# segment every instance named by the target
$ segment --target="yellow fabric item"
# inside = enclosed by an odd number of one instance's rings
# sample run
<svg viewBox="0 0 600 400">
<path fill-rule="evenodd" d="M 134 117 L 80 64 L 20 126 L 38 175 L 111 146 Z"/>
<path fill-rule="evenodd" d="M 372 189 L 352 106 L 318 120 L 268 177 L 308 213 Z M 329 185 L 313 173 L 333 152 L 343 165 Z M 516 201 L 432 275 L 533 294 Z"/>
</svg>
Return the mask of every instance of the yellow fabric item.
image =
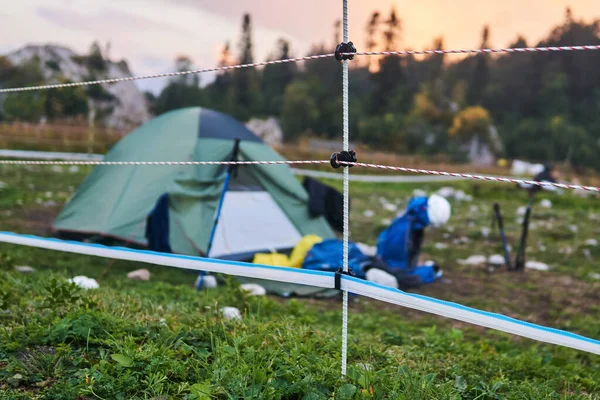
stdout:
<svg viewBox="0 0 600 400">
<path fill-rule="evenodd" d="M 308 252 L 315 244 L 323 241 L 323 239 L 316 235 L 307 235 L 302 238 L 296 245 L 293 250 L 290 256 L 290 266 L 294 268 L 301 268 L 304 260 Z"/>
<path fill-rule="evenodd" d="M 273 266 L 277 266 L 288 267 L 290 266 L 290 261 L 288 257 L 284 254 L 274 253 L 258 253 L 254 255 L 253 263 L 258 264 Z"/>
</svg>

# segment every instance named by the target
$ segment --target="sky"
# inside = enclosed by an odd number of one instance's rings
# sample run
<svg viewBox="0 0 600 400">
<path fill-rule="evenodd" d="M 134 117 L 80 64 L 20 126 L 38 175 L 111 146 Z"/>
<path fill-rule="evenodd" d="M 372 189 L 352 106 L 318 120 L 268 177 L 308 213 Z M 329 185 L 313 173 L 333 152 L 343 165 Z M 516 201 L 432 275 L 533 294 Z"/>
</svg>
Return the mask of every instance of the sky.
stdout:
<svg viewBox="0 0 600 400">
<path fill-rule="evenodd" d="M 334 48 L 334 21 L 340 18 L 342 11 L 342 0 L 96 0 L 1 0 L 0 17 L 0 54 L 16 50 L 27 44 L 58 44 L 69 47 L 78 52 L 86 52 L 94 40 L 99 41 L 103 47 L 110 43 L 109 57 L 114 60 L 126 59 L 134 75 L 143 75 L 172 71 L 175 57 L 181 54 L 189 55 L 197 68 L 208 68 L 217 64 L 219 52 L 225 42 L 230 41 L 236 47 L 240 35 L 242 15 L 247 11 L 252 14 L 255 61 L 267 59 L 280 37 L 291 41 L 293 56 L 304 55 L 314 43 L 324 43 Z M 411 1 L 389 0 L 349 0 L 349 37 L 359 51 L 364 49 L 366 24 L 375 9 L 386 14 L 394 6 L 403 23 L 402 48 L 420 49 L 431 48 L 434 38 L 443 36 L 445 48 L 471 48 L 480 46 L 482 26 L 490 25 L 491 45 L 495 47 L 506 46 L 523 34 L 531 45 L 548 34 L 551 28 L 564 20 L 565 8 L 571 7 L 574 17 L 588 22 L 600 18 L 600 0 L 505 0 L 501 1 L 469 0 L 427 0 Z M 142 90 L 157 92 L 167 83 L 165 79 L 137 81 Z M 200 78 L 206 82 L 213 78 L 208 75 Z"/>
</svg>

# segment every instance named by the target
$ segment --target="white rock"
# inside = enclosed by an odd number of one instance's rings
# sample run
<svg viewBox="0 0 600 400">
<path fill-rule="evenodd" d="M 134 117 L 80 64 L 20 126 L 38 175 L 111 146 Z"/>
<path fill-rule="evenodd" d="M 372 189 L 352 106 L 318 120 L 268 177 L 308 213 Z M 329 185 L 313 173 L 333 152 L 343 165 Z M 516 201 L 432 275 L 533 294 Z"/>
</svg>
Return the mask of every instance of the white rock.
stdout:
<svg viewBox="0 0 600 400">
<path fill-rule="evenodd" d="M 141 280 L 146 281 L 150 280 L 150 271 L 146 269 L 140 269 L 129 272 L 127 275 L 128 280 L 129 279 L 136 280 Z"/>
<path fill-rule="evenodd" d="M 455 195 L 456 191 L 451 187 L 443 187 L 436 192 L 436 193 L 441 196 L 447 198 L 452 197 Z"/>
<path fill-rule="evenodd" d="M 370 246 L 364 243 L 357 242 L 356 244 L 359 249 L 364 255 L 369 256 L 374 256 L 377 254 L 377 250 L 376 246 Z"/>
<path fill-rule="evenodd" d="M 477 213 L 479 211 L 479 207 L 475 205 L 471 205 L 473 206 L 470 206 L 469 210 L 471 214 Z"/>
<path fill-rule="evenodd" d="M 552 202 L 548 199 L 543 199 L 542 201 L 541 199 L 540 206 L 543 208 L 552 208 Z"/>
<path fill-rule="evenodd" d="M 224 319 L 229 320 L 241 320 L 242 317 L 240 312 L 238 308 L 232 307 L 224 307 L 220 309 L 220 311 Z"/>
<path fill-rule="evenodd" d="M 35 268 L 34 268 L 30 266 L 15 266 L 15 270 L 22 273 L 32 273 L 36 271 Z"/>
<path fill-rule="evenodd" d="M 203 278 L 202 288 L 206 288 L 208 289 L 217 287 L 217 281 L 215 276 L 209 275 L 205 275 Z M 200 279 L 200 275 L 199 274 L 194 284 L 194 287 L 197 287 Z"/>
<path fill-rule="evenodd" d="M 398 282 L 396 278 L 392 275 L 380 269 L 374 268 L 370 268 L 366 273 L 366 279 L 377 284 L 389 287 L 398 288 Z"/>
<path fill-rule="evenodd" d="M 517 209 L 517 215 L 519 216 L 523 216 L 527 213 L 526 212 L 527 207 L 523 206 L 522 206 Z"/>
<path fill-rule="evenodd" d="M 50 201 L 43 202 L 43 206 L 47 208 L 50 207 L 55 207 L 57 204 L 57 202 L 53 200 L 48 200 Z"/>
<path fill-rule="evenodd" d="M 244 284 L 241 284 L 240 287 L 243 291 L 248 292 L 248 295 L 255 296 L 265 296 L 266 294 L 266 289 L 260 285 L 252 283 L 248 283 Z"/>
<path fill-rule="evenodd" d="M 392 221 L 390 219 L 386 218 L 381 220 L 381 225 L 385 225 L 386 226 L 390 225 Z"/>
<path fill-rule="evenodd" d="M 79 171 L 79 167 L 75 165 L 74 165 L 70 167 L 69 170 L 70 173 L 77 173 Z"/>
<path fill-rule="evenodd" d="M 366 210 L 363 212 L 363 216 L 368 218 L 372 218 L 375 214 L 376 213 L 372 210 Z"/>
<path fill-rule="evenodd" d="M 585 241 L 585 245 L 590 246 L 598 246 L 598 240 L 593 238 L 592 238 Z"/>
<path fill-rule="evenodd" d="M 578 231 L 578 227 L 575 225 L 570 225 L 569 228 L 570 231 L 574 233 L 577 233 Z"/>
<path fill-rule="evenodd" d="M 472 265 L 480 265 L 485 264 L 487 263 L 487 259 L 485 256 L 481 255 L 471 255 L 465 260 L 459 260 L 457 261 L 461 264 Z"/>
<path fill-rule="evenodd" d="M 426 197 L 427 195 L 427 193 L 423 190 L 419 189 L 415 189 L 414 191 L 413 189 L 412 196 L 415 197 Z"/>
<path fill-rule="evenodd" d="M 490 234 L 490 228 L 486 227 L 482 227 L 481 229 L 481 233 L 484 238 L 488 238 Z"/>
<path fill-rule="evenodd" d="M 77 276 L 69 280 L 69 282 L 73 282 L 74 283 L 79 287 L 85 289 L 95 289 L 99 288 L 99 284 L 98 283 L 95 279 L 86 277 L 87 276 Z"/>
<path fill-rule="evenodd" d="M 492 265 L 504 265 L 505 263 L 505 259 L 503 256 L 497 254 L 490 256 L 488 259 L 488 263 Z"/>
<path fill-rule="evenodd" d="M 547 271 L 549 270 L 549 266 L 546 264 L 540 262 L 532 261 L 527 261 L 525 265 L 526 268 L 541 271 Z"/>
<path fill-rule="evenodd" d="M 439 250 L 443 250 L 448 248 L 448 244 L 444 243 L 438 243 L 440 242 L 436 243 L 435 244 L 435 248 Z"/>
<path fill-rule="evenodd" d="M 51 198 L 53 197 L 53 193 L 48 191 L 48 192 L 45 193 L 45 197 L 47 198 Z"/>
<path fill-rule="evenodd" d="M 589 277 L 592 279 L 600 280 L 600 273 L 589 273 Z"/>
<path fill-rule="evenodd" d="M 454 198 L 459 201 L 464 201 L 467 197 L 467 196 L 464 191 L 460 190 L 458 191 L 456 191 L 454 195 Z"/>
<path fill-rule="evenodd" d="M 51 171 L 57 173 L 61 173 L 63 172 L 63 168 L 61 166 L 55 165 L 51 167 Z"/>
<path fill-rule="evenodd" d="M 384 205 L 383 203 L 383 208 L 387 210 L 388 211 L 393 212 L 397 210 L 397 206 L 393 204 L 389 203 L 385 203 Z"/>
</svg>

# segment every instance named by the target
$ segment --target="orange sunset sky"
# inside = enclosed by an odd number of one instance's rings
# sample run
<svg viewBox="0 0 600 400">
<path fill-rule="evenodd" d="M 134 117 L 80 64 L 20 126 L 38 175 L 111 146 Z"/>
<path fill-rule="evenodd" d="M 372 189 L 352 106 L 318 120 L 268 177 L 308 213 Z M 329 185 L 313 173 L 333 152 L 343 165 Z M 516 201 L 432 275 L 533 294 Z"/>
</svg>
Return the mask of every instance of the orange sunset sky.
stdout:
<svg viewBox="0 0 600 400">
<path fill-rule="evenodd" d="M 342 3 L 337 0 L 123 0 L 22 0 L 14 3 L 4 0 L 0 11 L 0 25 L 3 33 L 0 37 L 0 53 L 7 53 L 27 44 L 57 43 L 81 52 L 87 51 L 92 41 L 97 40 L 104 44 L 111 42 L 110 59 L 126 58 L 134 74 L 158 73 L 171 70 L 174 57 L 179 54 L 188 54 L 198 67 L 210 67 L 216 63 L 219 49 L 226 40 L 238 43 L 242 13 L 250 12 L 254 22 L 255 59 L 264 60 L 273 48 L 278 38 L 283 37 L 290 41 L 295 55 L 306 53 L 312 43 L 322 42 L 333 44 L 333 23 L 341 15 Z M 393 4 L 403 22 L 403 47 L 418 49 L 431 47 L 434 37 L 443 36 L 446 48 L 479 47 L 482 26 L 488 24 L 491 30 L 491 45 L 496 46 L 507 46 L 520 34 L 525 36 L 530 44 L 534 44 L 554 26 L 564 20 L 565 8 L 570 6 L 576 19 L 591 21 L 600 18 L 600 0 L 511 0 L 495 1 L 473 0 L 429 0 L 407 1 L 375 0 L 349 0 L 350 40 L 354 41 L 359 51 L 364 48 L 364 28 L 373 11 L 378 10 L 387 14 Z M 156 91 L 165 84 L 165 80 L 139 81 L 140 88 Z"/>
</svg>

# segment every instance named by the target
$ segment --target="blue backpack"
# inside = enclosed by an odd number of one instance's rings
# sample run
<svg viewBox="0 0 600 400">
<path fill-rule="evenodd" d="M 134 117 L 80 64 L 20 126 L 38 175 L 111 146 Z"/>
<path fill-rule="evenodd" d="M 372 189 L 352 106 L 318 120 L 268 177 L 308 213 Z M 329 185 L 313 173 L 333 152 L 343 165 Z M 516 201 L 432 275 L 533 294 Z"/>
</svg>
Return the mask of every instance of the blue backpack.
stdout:
<svg viewBox="0 0 600 400">
<path fill-rule="evenodd" d="M 379 234 L 377 245 L 377 254 L 384 262 L 388 267 L 389 272 L 395 275 L 415 276 L 423 284 L 430 283 L 439 278 L 440 274 L 435 266 L 417 266 L 425 227 L 430 225 L 427 209 L 428 197 L 414 197 L 410 201 L 404 213 L 396 218 L 389 227 Z"/>
<path fill-rule="evenodd" d="M 328 239 L 314 245 L 308 252 L 302 264 L 302 268 L 306 269 L 335 272 L 342 267 L 343 261 L 343 241 L 335 239 Z M 365 279 L 364 266 L 369 263 L 369 257 L 364 255 L 355 243 L 349 242 L 348 255 L 349 267 L 357 278 Z"/>
</svg>

